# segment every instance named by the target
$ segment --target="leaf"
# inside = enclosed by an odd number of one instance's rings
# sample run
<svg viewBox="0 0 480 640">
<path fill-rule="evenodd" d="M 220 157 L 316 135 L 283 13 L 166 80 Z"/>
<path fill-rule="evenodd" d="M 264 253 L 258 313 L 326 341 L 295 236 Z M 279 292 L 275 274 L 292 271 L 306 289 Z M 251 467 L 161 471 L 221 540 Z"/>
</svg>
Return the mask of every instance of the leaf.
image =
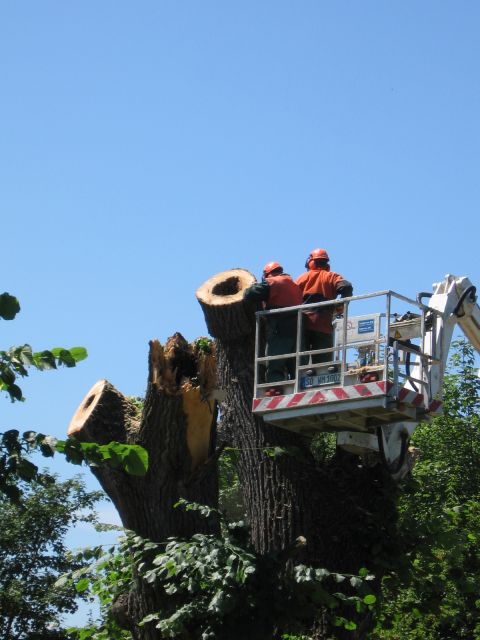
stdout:
<svg viewBox="0 0 480 640">
<path fill-rule="evenodd" d="M 136 476 L 144 476 L 148 469 L 148 451 L 137 445 L 130 445 L 130 450 L 125 460 L 125 471 L 131 475 Z"/>
<path fill-rule="evenodd" d="M 73 357 L 69 351 L 65 349 L 62 349 L 58 357 L 59 363 L 60 363 L 70 368 L 75 367 L 76 363 L 75 359 Z"/>
<path fill-rule="evenodd" d="M 33 354 L 33 365 L 40 370 L 46 370 L 57 369 L 56 365 L 55 358 L 51 351 L 45 350 L 41 352 L 37 352 Z"/>
<path fill-rule="evenodd" d="M 20 310 L 20 305 L 16 297 L 12 296 L 6 292 L 0 295 L 0 317 L 6 320 L 12 320 Z"/>
<path fill-rule="evenodd" d="M 334 573 L 332 575 L 335 581 L 335 582 L 340 583 L 346 580 L 346 576 L 342 574 Z M 352 586 L 356 586 L 354 585 L 352 584 Z"/>
<path fill-rule="evenodd" d="M 376 596 L 372 594 L 368 594 L 363 598 L 363 602 L 368 605 L 373 605 L 376 601 L 377 600 Z"/>
<path fill-rule="evenodd" d="M 352 631 L 356 629 L 357 627 L 356 623 L 352 621 L 346 621 L 348 622 L 344 623 L 344 628 L 349 631 Z"/>
<path fill-rule="evenodd" d="M 38 469 L 36 465 L 25 459 L 19 461 L 17 469 L 17 473 L 20 478 L 28 482 L 32 480 L 36 477 Z"/>
<path fill-rule="evenodd" d="M 150 614 L 145 617 L 140 621 L 139 626 L 143 626 L 148 623 L 154 621 L 156 621 L 160 619 L 160 615 L 157 613 L 154 613 Z"/>
<path fill-rule="evenodd" d="M 69 349 L 69 352 L 74 359 L 76 363 L 80 362 L 88 357 L 88 352 L 86 351 L 88 350 L 83 347 L 73 347 Z"/>
<path fill-rule="evenodd" d="M 17 486 L 13 485 L 3 484 L 5 485 L 0 485 L 0 491 L 4 493 L 13 503 L 18 504 L 20 500 L 21 495 L 21 491 Z"/>
<path fill-rule="evenodd" d="M 6 448 L 9 453 L 15 450 L 15 451 L 19 450 L 20 445 L 19 440 L 19 431 L 16 429 L 10 429 L 5 432 L 2 436 L 1 441 L 2 446 L 6 447 Z"/>
<path fill-rule="evenodd" d="M 4 367 L 0 372 L 0 378 L 5 384 L 8 387 L 13 384 L 16 378 L 15 374 L 10 367 Z"/>
<path fill-rule="evenodd" d="M 148 469 L 148 452 L 142 447 L 138 445 L 128 445 L 116 442 L 112 442 L 107 445 L 100 446 L 96 445 L 99 455 L 98 462 L 107 462 L 114 467 L 122 467 L 128 473 L 135 476 L 144 476 Z M 82 449 L 87 450 L 88 444 L 82 443 Z M 89 458 L 92 458 L 90 453 Z"/>
<path fill-rule="evenodd" d="M 263 449 L 264 453 L 268 456 L 272 458 L 275 458 L 283 455 L 287 455 L 289 453 L 288 452 L 287 448 L 279 447 L 280 446 L 277 446 L 273 447 L 268 447 Z"/>
<path fill-rule="evenodd" d="M 13 384 L 9 386 L 7 390 L 13 403 L 14 400 L 21 401 L 23 397 L 22 391 L 19 386 L 15 385 L 17 384 Z"/>
<path fill-rule="evenodd" d="M 75 584 L 75 588 L 78 593 L 82 593 L 86 591 L 88 588 L 90 584 L 90 580 L 86 578 L 84 578 L 80 580 Z"/>
<path fill-rule="evenodd" d="M 27 344 L 20 348 L 19 353 L 19 357 L 22 363 L 27 366 L 31 366 L 34 364 L 33 359 L 33 355 L 31 346 Z"/>
</svg>

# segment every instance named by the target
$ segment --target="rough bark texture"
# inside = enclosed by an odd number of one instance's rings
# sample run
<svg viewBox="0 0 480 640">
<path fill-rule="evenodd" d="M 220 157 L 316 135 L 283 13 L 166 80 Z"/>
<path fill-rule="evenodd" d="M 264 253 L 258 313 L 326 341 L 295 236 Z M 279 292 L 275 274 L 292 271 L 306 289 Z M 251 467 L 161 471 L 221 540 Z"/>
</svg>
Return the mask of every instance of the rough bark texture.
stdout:
<svg viewBox="0 0 480 640">
<path fill-rule="evenodd" d="M 252 414 L 254 370 L 254 309 L 243 300 L 243 291 L 239 289 L 233 298 L 225 299 L 226 304 L 233 302 L 242 332 L 229 316 L 220 299 L 229 288 L 221 286 L 222 274 L 217 274 L 215 292 L 207 283 L 197 291 L 197 297 L 205 313 L 207 324 L 216 340 L 219 384 L 226 396 L 221 406 L 220 437 L 240 450 L 238 469 L 254 547 L 261 554 L 282 552 L 299 536 L 305 537 L 307 543 L 302 549 L 303 557 L 298 558 L 338 572 L 356 572 L 362 567 L 373 568 L 378 547 L 387 555 L 394 552 L 392 533 L 395 524 L 394 493 L 389 479 L 381 467 L 364 468 L 357 458 L 339 452 L 332 461 L 320 467 L 315 464 L 306 440 L 295 434 L 269 425 Z M 264 450 L 272 447 L 292 448 L 296 455 L 284 455 L 272 458 Z M 359 621 L 358 633 L 345 632 L 345 638 L 362 638 L 369 623 L 368 616 Z M 330 631 L 319 619 L 314 636 L 320 639 L 330 637 Z M 223 273 L 224 282 L 231 281 L 231 271 Z M 343 633 L 337 629 L 334 637 L 341 638 Z M 208 297 L 203 295 L 207 289 Z"/>
<path fill-rule="evenodd" d="M 163 348 L 156 340 L 150 343 L 148 384 L 144 407 L 140 415 L 134 401 L 125 397 L 106 381 L 100 381 L 88 393 L 71 422 L 69 434 L 82 440 L 107 443 L 112 440 L 141 445 L 149 451 L 150 465 L 146 478 L 135 478 L 121 471 L 100 467 L 94 472 L 117 508 L 125 526 L 145 537 L 158 542 L 175 535 L 188 536 L 196 532 L 216 532 L 217 525 L 190 512 L 171 508 L 180 497 L 216 507 L 218 491 L 216 467 L 215 437 L 217 385 L 222 392 L 220 438 L 239 450 L 238 468 L 254 547 L 261 554 L 274 553 L 281 558 L 293 547 L 297 547 L 296 560 L 309 562 L 340 572 L 357 572 L 360 567 L 376 568 L 376 560 L 394 555 L 394 497 L 382 468 L 364 468 L 356 458 L 343 455 L 320 467 L 316 465 L 307 441 L 297 435 L 266 424 L 252 414 L 254 350 L 254 308 L 243 301 L 243 291 L 255 281 L 254 275 L 242 269 L 233 269 L 212 277 L 196 292 L 211 335 L 216 338 L 216 357 L 206 355 L 190 345 L 177 333 Z M 157 640 L 159 631 L 135 625 L 145 615 L 162 608 L 162 595 L 138 579 L 135 590 L 115 603 L 115 618 L 139 640 Z M 313 622 L 315 638 L 344 637 L 337 629 L 333 635 L 325 624 L 324 616 Z M 368 616 L 360 620 L 358 633 L 345 632 L 345 637 L 354 640 L 364 637 L 369 623 Z M 272 457 L 269 453 L 276 447 L 287 449 L 289 454 Z M 295 546 L 295 540 L 304 538 L 307 543 Z"/>
<path fill-rule="evenodd" d="M 243 303 L 243 291 L 256 281 L 254 275 L 243 269 L 231 269 L 231 270 L 214 275 L 197 290 L 196 295 L 204 313 L 208 331 L 214 338 L 221 337 L 227 329 L 230 340 L 251 335 L 254 330 L 254 317 L 250 308 Z"/>
<path fill-rule="evenodd" d="M 253 392 L 253 334 L 240 340 L 223 340 L 218 336 L 219 382 L 226 392 L 225 399 L 222 405 L 221 436 L 240 451 L 238 470 L 251 530 L 252 543 L 259 553 L 279 552 L 290 545 L 300 535 L 306 536 L 312 527 L 310 501 L 309 477 L 312 470 L 313 459 L 303 440 L 294 434 L 271 427 L 252 414 L 251 407 Z M 276 447 L 293 448 L 298 456 L 284 455 L 274 458 L 269 453 Z M 308 545 L 311 540 L 307 538 Z"/>
<path fill-rule="evenodd" d="M 218 522 L 203 518 L 194 512 L 172 507 L 181 498 L 215 507 L 218 503 L 218 481 L 215 456 L 215 440 L 217 408 L 212 392 L 216 384 L 215 359 L 214 354 L 206 354 L 188 344 L 180 334 L 175 334 L 163 348 L 158 341 L 150 342 L 148 384 L 143 410 L 139 410 L 136 403 L 122 394 L 105 380 L 97 382 L 87 394 L 70 423 L 68 435 L 80 440 L 105 444 L 113 441 L 141 445 L 149 452 L 149 468 L 145 477 L 136 477 L 104 465 L 92 470 L 115 505 L 126 528 L 154 541 L 161 542 L 170 536 L 190 536 L 197 532 L 218 533 Z M 138 629 L 135 624 L 146 615 L 160 608 L 161 596 L 144 583 L 137 581 L 136 588 L 129 597 L 115 603 L 116 616 L 125 628 L 130 628 L 135 638 L 149 639 L 159 637 L 158 632 L 146 628 Z"/>
<path fill-rule="evenodd" d="M 311 545 L 314 541 L 305 534 L 312 529 L 312 520 L 310 480 L 314 472 L 313 459 L 303 439 L 292 433 L 269 426 L 260 419 L 254 416 L 251 410 L 253 396 L 254 364 L 254 307 L 243 300 L 243 291 L 255 281 L 253 276 L 235 280 L 237 273 L 242 270 L 235 269 L 216 275 L 199 288 L 196 294 L 204 312 L 209 330 L 217 340 L 218 372 L 219 387 L 226 392 L 221 411 L 221 436 L 240 451 L 238 470 L 251 529 L 252 543 L 259 553 L 279 552 L 288 547 L 300 535 L 307 537 L 307 544 Z M 275 458 L 268 454 L 274 447 L 293 448 L 298 455 L 285 455 Z M 234 293 L 229 285 L 233 280 L 238 285 Z"/>
</svg>

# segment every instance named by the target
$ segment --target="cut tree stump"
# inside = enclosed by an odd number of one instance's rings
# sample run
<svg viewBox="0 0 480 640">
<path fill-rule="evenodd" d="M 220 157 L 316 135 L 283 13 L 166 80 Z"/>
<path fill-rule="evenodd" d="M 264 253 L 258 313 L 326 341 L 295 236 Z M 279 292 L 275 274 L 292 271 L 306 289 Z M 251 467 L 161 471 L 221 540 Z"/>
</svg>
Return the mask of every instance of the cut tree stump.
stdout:
<svg viewBox="0 0 480 640">
<path fill-rule="evenodd" d="M 235 294 L 231 290 L 232 273 L 239 270 L 230 270 L 216 275 L 199 288 L 196 295 L 203 309 L 209 330 L 216 339 L 218 368 L 218 385 L 226 396 L 220 407 L 221 420 L 219 432 L 229 445 L 238 450 L 237 467 L 254 548 L 261 554 L 273 553 L 281 557 L 299 539 L 305 540 L 298 552 L 297 561 L 310 563 L 338 572 L 355 573 L 362 567 L 375 567 L 375 559 L 372 552 L 376 545 L 390 545 L 394 550 L 394 540 L 390 538 L 395 526 L 395 489 L 382 467 L 365 468 L 357 458 L 339 452 L 321 464 L 315 463 L 308 443 L 299 435 L 269 425 L 252 413 L 255 338 L 254 327 L 254 309 L 243 302 L 243 290 L 253 282 L 248 279 L 235 281 Z M 358 633 L 335 629 L 335 637 L 359 640 L 364 637 L 371 621 L 369 615 L 358 617 Z M 332 637 L 333 631 L 319 623 L 315 637 L 321 640 Z M 380 581 L 369 584 L 372 591 L 379 588 Z M 378 576 L 382 570 L 377 566 Z"/>
<path fill-rule="evenodd" d="M 214 346 L 205 338 L 191 345 L 177 332 L 163 346 L 156 340 L 150 342 L 147 390 L 143 405 L 134 399 L 126 397 L 106 380 L 100 380 L 89 391 L 73 416 L 68 429 L 68 435 L 80 441 L 104 444 L 114 441 L 143 446 L 149 454 L 149 467 L 145 477 L 135 477 L 105 464 L 90 468 L 117 509 L 124 527 L 147 539 L 162 543 L 172 536 L 187 538 L 196 533 L 220 534 L 218 517 L 203 518 L 197 511 L 173 507 L 181 499 L 218 508 L 218 483 L 216 443 L 217 404 L 213 394 L 216 387 L 216 358 Z M 113 603 L 112 614 L 122 628 L 130 630 L 135 640 L 156 640 L 162 636 L 153 625 L 137 626 L 144 617 L 164 607 L 166 596 L 139 578 L 134 567 L 134 581 L 130 592 L 122 595 Z"/>
<path fill-rule="evenodd" d="M 252 543 L 259 553 L 277 552 L 289 547 L 298 536 L 306 535 L 308 545 L 312 542 L 306 534 L 310 527 L 311 511 L 310 491 L 306 482 L 308 475 L 306 471 L 314 462 L 304 440 L 295 434 L 269 426 L 252 414 L 254 367 L 255 306 L 242 300 L 244 291 L 255 282 L 254 276 L 244 269 L 233 269 L 214 275 L 197 290 L 196 295 L 203 310 L 209 331 L 217 340 L 219 386 L 226 395 L 221 405 L 221 418 L 220 432 L 230 445 L 239 450 L 238 471 L 251 532 Z M 297 457 L 285 454 L 274 459 L 271 454 L 276 447 L 296 451 Z"/>
<path fill-rule="evenodd" d="M 219 338 L 227 331 L 230 340 L 251 334 L 254 329 L 254 318 L 250 304 L 246 303 L 243 299 L 243 291 L 256 282 L 255 276 L 245 269 L 236 268 L 214 275 L 197 290 L 196 296 L 203 310 L 208 331 L 212 337 Z"/>
<path fill-rule="evenodd" d="M 135 477 L 106 465 L 91 469 L 117 508 L 124 526 L 144 537 L 157 541 L 164 541 L 169 536 L 218 531 L 218 524 L 200 517 L 195 512 L 172 508 L 180 498 L 216 507 L 218 503 L 218 483 L 215 454 L 217 404 L 213 396 L 216 385 L 216 358 L 214 350 L 201 350 L 195 344 L 191 345 L 178 333 L 168 339 L 164 347 L 156 340 L 150 342 L 147 391 L 142 410 L 138 401 L 126 397 L 106 380 L 100 380 L 88 392 L 75 413 L 68 428 L 68 435 L 80 441 L 106 444 L 112 441 L 143 446 L 149 454 L 149 468 L 145 477 Z"/>
<path fill-rule="evenodd" d="M 376 568 L 372 549 L 390 544 L 393 554 L 396 541 L 390 538 L 395 518 L 395 496 L 385 490 L 386 479 L 381 469 L 366 469 L 354 458 L 339 457 L 317 466 L 306 441 L 298 435 L 266 424 L 252 413 L 254 366 L 255 307 L 243 300 L 243 291 L 255 282 L 255 276 L 243 269 L 233 269 L 214 275 L 197 290 L 196 295 L 204 313 L 209 332 L 217 340 L 212 351 L 191 345 L 177 332 L 163 347 L 157 340 L 150 342 L 147 391 L 142 410 L 134 399 L 126 397 L 105 380 L 101 380 L 90 389 L 72 419 L 68 434 L 80 440 L 103 444 L 112 441 L 142 445 L 149 453 L 149 468 L 145 477 L 138 478 L 104 465 L 92 470 L 118 510 L 124 526 L 145 538 L 160 542 L 171 536 L 189 537 L 195 533 L 219 533 L 218 520 L 201 518 L 197 512 L 172 508 L 180 498 L 214 507 L 218 507 L 218 489 L 216 437 L 217 399 L 222 394 L 220 431 L 223 439 L 239 452 L 237 467 L 254 548 L 261 554 L 273 553 L 280 557 L 300 539 L 305 541 L 297 551 L 296 561 L 316 564 L 338 572 L 356 572 L 361 567 Z M 135 588 L 126 598 L 115 603 L 116 619 L 126 628 L 131 629 L 135 640 L 156 640 L 161 634 L 153 628 L 138 627 L 138 620 L 162 607 L 162 595 L 136 577 Z M 369 622 L 366 618 L 358 624 L 359 633 L 344 633 L 351 640 L 363 638 Z M 324 628 L 315 637 L 321 640 L 331 637 L 331 630 Z"/>
</svg>

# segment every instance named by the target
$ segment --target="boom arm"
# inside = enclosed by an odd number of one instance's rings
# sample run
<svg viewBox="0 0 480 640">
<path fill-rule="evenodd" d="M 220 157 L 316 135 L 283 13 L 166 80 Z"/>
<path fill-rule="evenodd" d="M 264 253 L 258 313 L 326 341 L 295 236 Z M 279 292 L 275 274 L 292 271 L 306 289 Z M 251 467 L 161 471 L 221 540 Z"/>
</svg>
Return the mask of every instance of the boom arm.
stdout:
<svg viewBox="0 0 480 640">
<path fill-rule="evenodd" d="M 447 275 L 442 282 L 434 284 L 428 307 L 434 311 L 430 320 L 430 329 L 424 333 L 424 347 L 423 366 L 418 356 L 412 366 L 412 378 L 419 378 L 422 372 L 425 383 L 424 390 L 426 407 L 434 399 L 441 399 L 444 376 L 454 329 L 457 324 L 475 349 L 480 354 L 480 309 L 476 300 L 476 289 L 468 278 Z M 374 437 L 363 434 L 338 434 L 337 443 L 351 449 L 354 443 L 361 448 L 381 451 L 388 465 L 398 460 L 396 471 L 391 474 L 398 479 L 404 476 L 410 467 L 409 458 L 402 455 L 402 449 L 405 438 L 412 434 L 418 424 L 414 422 L 399 422 L 383 426 L 378 433 L 378 449 Z M 406 380 L 405 388 L 416 389 L 411 380 Z"/>
<path fill-rule="evenodd" d="M 434 290 L 428 306 L 441 313 L 435 315 L 434 322 L 435 326 L 425 347 L 425 351 L 439 362 L 439 366 L 430 367 L 429 376 L 430 396 L 433 398 L 441 396 L 444 375 L 454 328 L 458 324 L 467 338 L 475 349 L 480 353 L 480 309 L 476 301 L 476 289 L 468 278 L 447 275 L 443 282 L 433 284 Z"/>
</svg>

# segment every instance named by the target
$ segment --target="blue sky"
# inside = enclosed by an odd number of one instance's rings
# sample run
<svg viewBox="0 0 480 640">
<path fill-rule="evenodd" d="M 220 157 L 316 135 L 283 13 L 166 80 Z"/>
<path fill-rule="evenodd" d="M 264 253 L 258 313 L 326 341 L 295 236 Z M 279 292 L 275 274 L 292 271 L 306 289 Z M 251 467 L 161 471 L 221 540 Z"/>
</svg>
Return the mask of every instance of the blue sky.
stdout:
<svg viewBox="0 0 480 640">
<path fill-rule="evenodd" d="M 332 267 L 353 282 L 355 293 L 391 289 L 413 296 L 450 273 L 465 275 L 478 284 L 480 114 L 480 4 L 475 1 L 303 1 L 226 2 L 93 0 L 28 2 L 20 1 L 0 4 L 0 201 L 2 261 L 2 287 L 19 298 L 23 309 L 17 320 L 1 325 L 3 347 L 28 341 L 35 349 L 84 345 L 91 355 L 75 370 L 33 375 L 22 385 L 28 401 L 21 406 L 2 402 L 2 428 L 34 429 L 63 437 L 72 414 L 93 382 L 105 377 L 126 395 L 141 395 L 145 390 L 148 340 L 181 331 L 189 340 L 207 333 L 194 291 L 211 275 L 232 267 L 245 267 L 259 276 L 264 263 L 277 259 L 296 277 L 311 249 L 324 246 L 331 256 Z M 71 470 L 58 461 L 61 474 Z"/>
</svg>

